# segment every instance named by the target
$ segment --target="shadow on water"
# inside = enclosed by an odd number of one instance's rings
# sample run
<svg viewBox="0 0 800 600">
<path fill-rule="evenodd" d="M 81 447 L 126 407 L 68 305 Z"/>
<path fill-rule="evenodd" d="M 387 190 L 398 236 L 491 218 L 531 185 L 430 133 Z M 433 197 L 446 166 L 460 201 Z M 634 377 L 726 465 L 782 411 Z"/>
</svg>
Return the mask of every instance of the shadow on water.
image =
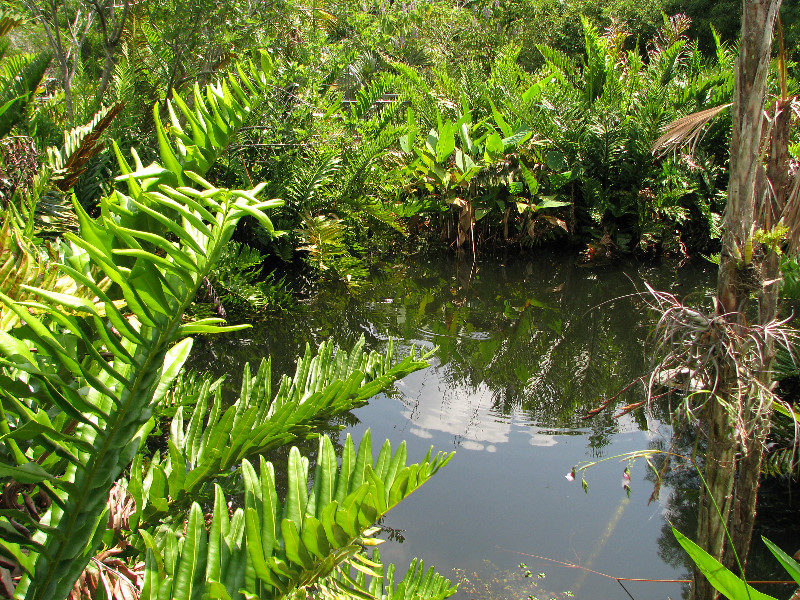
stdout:
<svg viewBox="0 0 800 600">
<path fill-rule="evenodd" d="M 405 347 L 437 348 L 432 368 L 410 375 L 390 395 L 383 395 L 357 411 L 344 423 L 357 440 L 368 426 L 375 440 L 408 441 L 410 458 L 421 458 L 431 444 L 438 450 L 458 450 L 455 459 L 429 483 L 389 515 L 385 522 L 404 543 L 387 542 L 383 558 L 402 564 L 419 555 L 443 573 L 465 578 L 458 596 L 465 598 L 557 598 L 573 596 L 597 600 L 628 597 L 617 582 L 588 570 L 629 578 L 682 579 L 687 575 L 685 562 L 665 524 L 667 517 L 691 530 L 687 516 L 698 484 L 689 474 L 668 480 L 659 500 L 647 505 L 652 487 L 645 464 L 633 466 L 631 499 L 622 490 L 621 477 L 626 464 L 611 459 L 588 471 L 589 494 L 563 477 L 576 463 L 669 444 L 669 405 L 666 401 L 615 419 L 613 406 L 588 421 L 580 417 L 648 371 L 647 340 L 653 317 L 647 307 L 644 283 L 705 304 L 715 272 L 711 265 L 628 263 L 594 269 L 577 267 L 571 258 L 541 253 L 534 256 L 461 262 L 450 255 L 407 258 L 401 263 L 375 266 L 371 280 L 352 290 L 321 288 L 300 315 L 274 317 L 239 335 L 198 343 L 193 364 L 218 372 L 241 373 L 243 362 L 271 355 L 274 374 L 290 372 L 303 347 L 332 337 L 339 345 L 349 346 L 364 334 L 368 348 L 381 349 L 391 337 Z M 681 584 L 627 583 L 632 597 L 681 597 Z M 621 406 L 644 400 L 643 386 L 638 383 L 614 401 Z"/>
</svg>

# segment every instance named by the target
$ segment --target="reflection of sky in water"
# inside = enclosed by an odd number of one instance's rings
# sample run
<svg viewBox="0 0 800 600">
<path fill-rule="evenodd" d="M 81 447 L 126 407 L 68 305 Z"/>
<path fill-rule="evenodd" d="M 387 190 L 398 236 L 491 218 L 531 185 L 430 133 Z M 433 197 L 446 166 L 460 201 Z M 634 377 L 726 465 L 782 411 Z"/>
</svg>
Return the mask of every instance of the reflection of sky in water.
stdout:
<svg viewBox="0 0 800 600">
<path fill-rule="evenodd" d="M 541 433 L 542 430 L 530 422 L 521 411 L 514 411 L 508 416 L 494 409 L 492 401 L 493 394 L 487 386 L 480 384 L 476 390 L 465 388 L 429 390 L 425 387 L 416 400 L 411 403 L 406 400 L 407 405 L 401 414 L 414 425 L 408 429 L 409 433 L 423 439 L 430 439 L 434 437 L 433 432 L 451 434 L 459 449 L 493 452 L 497 452 L 497 445 L 507 443 L 513 431 L 529 437 L 528 443 L 532 446 L 548 447 L 558 444 L 556 437 L 550 433 Z M 401 383 L 398 387 L 402 390 L 408 386 Z"/>
<path fill-rule="evenodd" d="M 356 439 L 370 426 L 375 446 L 387 437 L 395 445 L 406 439 L 410 461 L 420 459 L 431 445 L 435 450 L 456 451 L 454 459 L 429 482 L 389 514 L 384 524 L 402 530 L 406 541 L 382 545 L 383 558 L 397 563 L 401 571 L 417 555 L 451 578 L 453 568 L 481 571 L 481 578 L 514 578 L 522 561 L 536 573 L 547 573 L 537 589 L 529 589 L 518 598 L 532 594 L 544 598 L 562 597 L 568 589 L 578 598 L 597 600 L 618 600 L 621 589 L 604 578 L 528 555 L 572 563 L 620 577 L 680 578 L 685 574 L 660 560 L 658 539 L 662 532 L 669 489 L 664 489 L 660 502 L 646 503 L 652 489 L 644 462 L 634 465 L 632 475 L 633 496 L 628 500 L 620 482 L 626 464 L 612 459 L 591 469 L 587 474 L 591 492 L 584 494 L 579 481 L 569 482 L 564 476 L 574 465 L 591 458 L 587 431 L 548 429 L 533 424 L 522 410 L 504 416 L 493 409 L 488 389 L 447 388 L 436 369 L 410 375 L 400 386 L 402 398 L 383 398 L 355 412 L 362 424 L 351 429 Z M 638 431 L 634 421 L 623 418 L 618 431 L 605 449 L 608 456 L 646 448 L 655 434 Z M 680 584 L 634 584 L 633 597 L 680 597 Z M 459 598 L 485 600 L 481 595 L 459 595 Z"/>
<path fill-rule="evenodd" d="M 348 348 L 364 333 L 368 348 L 383 349 L 388 338 L 398 339 L 398 355 L 406 354 L 411 343 L 428 350 L 438 345 L 434 367 L 411 374 L 398 384 L 398 394 L 378 397 L 353 413 L 360 423 L 347 429 L 358 441 L 369 426 L 375 449 L 387 438 L 395 449 L 405 439 L 410 463 L 420 460 L 429 449 L 458 452 L 450 464 L 387 516 L 386 526 L 403 530 L 405 542 L 382 545 L 384 560 L 398 563 L 398 574 L 417 555 L 449 577 L 453 568 L 480 569 L 486 559 L 496 565 L 496 576 L 516 570 L 522 561 L 535 573 L 547 573 L 539 587 L 508 598 L 561 598 L 568 589 L 578 598 L 612 600 L 627 597 L 616 582 L 527 555 L 574 563 L 619 577 L 672 578 L 684 576 L 683 569 L 663 561 L 679 557 L 664 517 L 671 491 L 666 485 L 658 502 L 647 505 L 652 487 L 645 462 L 634 465 L 631 476 L 632 495 L 629 501 L 620 483 L 625 464 L 613 458 L 587 471 L 590 493 L 585 494 L 579 481 L 568 482 L 564 475 L 581 462 L 645 449 L 665 439 L 646 430 L 659 427 L 656 417 L 640 412 L 616 420 L 606 413 L 586 422 L 578 418 L 646 370 L 644 343 L 648 328 L 641 301 L 615 301 L 646 279 L 659 289 L 671 289 L 681 297 L 698 287 L 697 274 L 655 269 L 637 264 L 605 269 L 600 277 L 559 255 L 537 256 L 525 261 L 500 265 L 485 260 L 471 278 L 470 268 L 443 260 L 399 265 L 386 278 L 342 299 L 335 295 L 316 304 L 295 323 L 268 320 L 248 333 L 248 357 L 273 354 L 273 366 L 288 370 L 287 360 L 301 352 L 303 345 L 329 338 Z M 680 598 L 679 584 L 631 587 L 634 598 Z M 238 349 L 233 341 L 210 357 L 199 357 L 206 364 L 223 365 Z M 619 406 L 642 399 L 640 388 L 620 398 Z"/>
<path fill-rule="evenodd" d="M 617 600 L 621 591 L 616 582 L 543 559 L 569 562 L 620 577 L 681 578 L 685 573 L 664 563 L 658 554 L 669 490 L 665 488 L 659 501 L 648 505 L 647 500 L 652 489 L 644 462 L 632 467 L 633 496 L 628 500 L 621 484 L 625 463 L 610 459 L 587 472 L 591 492 L 584 494 L 579 481 L 569 482 L 564 476 L 574 465 L 591 458 L 588 430 L 547 428 L 537 425 L 523 409 L 502 414 L 493 407 L 491 391 L 485 386 L 456 386 L 444 376 L 445 366 L 409 375 L 399 386 L 400 398 L 383 398 L 354 412 L 362 424 L 350 429 L 358 440 L 366 427 L 371 427 L 374 446 L 387 437 L 395 445 L 406 439 L 410 461 L 417 460 L 433 445 L 434 450 L 457 451 L 453 460 L 411 498 L 394 509 L 384 522 L 388 527 L 401 529 L 406 541 L 382 545 L 384 559 L 397 563 L 400 573 L 413 557 L 420 557 L 447 576 L 453 577 L 453 568 L 477 572 L 481 586 L 491 580 L 516 581 L 515 597 L 565 598 L 564 591 L 590 600 Z M 635 421 L 625 416 L 604 451 L 607 456 L 646 448 L 656 434 L 639 431 Z M 633 584 L 633 597 L 680 597 L 680 584 Z M 518 563 L 525 562 L 534 573 L 547 573 L 536 588 L 519 575 Z M 471 595 L 459 594 L 456 598 L 489 600 L 473 590 Z"/>
</svg>

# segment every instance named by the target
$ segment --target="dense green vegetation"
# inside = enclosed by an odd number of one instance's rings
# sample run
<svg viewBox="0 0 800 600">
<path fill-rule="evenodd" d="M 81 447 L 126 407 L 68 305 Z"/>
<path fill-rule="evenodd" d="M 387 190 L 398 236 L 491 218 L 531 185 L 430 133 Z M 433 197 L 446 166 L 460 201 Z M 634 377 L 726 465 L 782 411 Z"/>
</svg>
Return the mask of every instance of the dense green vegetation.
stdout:
<svg viewBox="0 0 800 600">
<path fill-rule="evenodd" d="M 238 228 L 235 239 L 265 256 L 270 265 L 305 262 L 316 276 L 353 282 L 364 276 L 364 256 L 404 235 L 476 251 L 487 244 L 520 247 L 567 240 L 590 258 L 622 252 L 713 253 L 725 192 L 729 120 L 725 110 L 707 127 L 691 153 L 664 147 L 652 153 L 665 125 L 684 115 L 730 103 L 737 27 L 735 6 L 712 28 L 709 18 L 722 8 L 659 2 L 474 2 L 463 5 L 429 2 L 280 6 L 201 2 L 173 5 L 154 2 L 73 4 L 29 0 L 25 6 L 33 17 L 16 38 L 18 48 L 51 39 L 53 83 L 40 99 L 33 136 L 37 150 L 64 145 L 61 130 L 88 123 L 101 107 L 125 103 L 107 128 L 124 153 L 135 148 L 145 165 L 157 155 L 160 121 L 168 138 L 190 124 L 181 113 L 171 125 L 166 102 L 173 98 L 193 104 L 193 88 L 254 62 L 266 78 L 241 127 L 220 146 L 208 176 L 212 183 L 237 188 L 265 180 L 267 194 L 287 201 L 272 217 L 283 236 L 274 238 L 249 219 Z M 108 147 L 87 156 L 72 190 L 89 211 L 118 167 Z M 784 10 L 788 38 L 794 35 L 794 7 Z M 280 273 L 274 279 L 272 305 L 281 305 Z M 264 294 L 250 290 L 255 306 L 266 304 Z"/>
<path fill-rule="evenodd" d="M 728 179 L 728 154 L 737 12 L 726 10 L 720 23 L 704 3 L 517 0 L 445 2 L 300 3 L 29 0 L 4 6 L 0 21 L 0 202 L 0 482 L 4 486 L 0 546 L 3 594 L 27 598 L 62 598 L 75 588 L 102 598 L 132 582 L 144 598 L 305 597 L 311 595 L 442 598 L 454 593 L 450 582 L 415 562 L 402 579 L 368 552 L 376 521 L 450 460 L 442 453 L 407 466 L 404 446 L 393 452 L 387 442 L 373 461 L 369 438 L 336 451 L 323 436 L 309 493 L 309 462 L 294 449 L 282 474 L 262 458 L 256 470 L 249 458 L 318 434 L 325 419 L 359 405 L 403 375 L 425 366 L 425 359 L 335 349 L 328 343 L 305 355 L 274 392 L 268 363 L 245 375 L 239 400 L 224 407 L 216 381 L 182 373 L 195 336 L 233 330 L 223 319 L 247 322 L 256 312 L 292 306 L 292 282 L 336 281 L 357 286 L 373 253 L 442 243 L 473 255 L 494 244 L 514 250 L 552 242 L 567 243 L 588 262 L 624 253 L 716 253 Z M 793 94 L 792 63 L 770 75 L 771 90 Z M 785 9 L 786 39 L 798 38 L 797 7 Z M 777 249 L 784 229 L 760 230 L 760 243 Z M 235 510 L 225 500 L 238 492 L 244 499 Z M 793 160 L 800 151 L 792 133 L 788 141 Z M 681 117 L 685 128 L 664 130 Z M 151 433 L 169 429 L 167 440 Z"/>
</svg>

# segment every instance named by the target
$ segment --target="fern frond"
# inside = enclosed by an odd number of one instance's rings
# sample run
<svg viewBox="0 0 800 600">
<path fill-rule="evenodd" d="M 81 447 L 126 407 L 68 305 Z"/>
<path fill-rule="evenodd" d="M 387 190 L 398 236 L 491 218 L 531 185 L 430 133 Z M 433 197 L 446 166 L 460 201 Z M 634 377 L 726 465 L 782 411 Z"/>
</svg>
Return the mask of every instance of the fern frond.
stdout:
<svg viewBox="0 0 800 600">
<path fill-rule="evenodd" d="M 343 222 L 339 219 L 322 215 L 314 217 L 307 213 L 303 218 L 304 227 L 296 231 L 304 245 L 298 248 L 309 253 L 319 269 L 326 270 L 330 267 L 328 263 L 336 256 L 346 253 L 346 248 L 344 244 L 344 238 L 345 228 Z"/>
<path fill-rule="evenodd" d="M 548 65 L 550 73 L 557 78 L 561 84 L 576 88 L 578 83 L 577 77 L 578 71 L 577 67 L 573 60 L 565 53 L 545 45 L 537 44 L 536 47 L 542 55 Z"/>
<path fill-rule="evenodd" d="M 335 153 L 319 156 L 314 163 L 303 157 L 298 158 L 295 164 L 300 163 L 293 174 L 293 178 L 286 186 L 285 198 L 290 205 L 300 211 L 307 210 L 319 189 L 331 180 L 340 168 L 341 162 L 340 157 Z"/>
<path fill-rule="evenodd" d="M 357 90 L 355 103 L 352 112 L 352 118 L 357 119 L 363 119 L 375 105 L 377 101 L 383 97 L 392 88 L 395 77 L 388 73 L 381 73 L 379 76 Z"/>
<path fill-rule="evenodd" d="M 345 157 L 345 168 L 340 189 L 340 197 L 345 201 L 351 201 L 362 196 L 365 182 L 369 174 L 370 167 L 382 156 L 386 154 L 400 136 L 407 132 L 406 125 L 393 127 L 388 126 L 377 134 L 373 139 L 367 141 L 358 148 L 347 153 Z"/>
</svg>

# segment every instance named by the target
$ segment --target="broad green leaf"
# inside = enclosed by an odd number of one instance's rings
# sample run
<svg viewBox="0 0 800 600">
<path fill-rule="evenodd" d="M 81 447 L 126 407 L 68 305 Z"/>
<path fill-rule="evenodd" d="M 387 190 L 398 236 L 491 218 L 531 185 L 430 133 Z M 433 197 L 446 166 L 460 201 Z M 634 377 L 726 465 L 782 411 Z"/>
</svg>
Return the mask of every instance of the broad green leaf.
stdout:
<svg viewBox="0 0 800 600">
<path fill-rule="evenodd" d="M 762 539 L 772 553 L 795 581 L 800 585 L 800 564 L 790 556 L 778 547 L 772 542 L 762 536 Z"/>
<path fill-rule="evenodd" d="M 158 385 L 153 396 L 153 403 L 159 403 L 163 399 L 175 378 L 179 373 L 188 357 L 192 347 L 193 342 L 192 338 L 185 338 L 169 349 L 165 355 L 164 360 L 159 379 Z"/>
<path fill-rule="evenodd" d="M 437 163 L 441 165 L 446 164 L 448 159 L 455 149 L 455 137 L 456 132 L 454 124 L 449 120 L 441 124 L 439 130 L 438 140 L 435 153 Z"/>
<path fill-rule="evenodd" d="M 532 135 L 532 131 L 526 129 L 522 129 L 502 139 L 502 142 L 504 147 L 504 151 L 517 146 L 523 143 L 529 139 Z"/>
<path fill-rule="evenodd" d="M 155 104 L 153 111 L 153 115 L 161 159 L 164 163 L 164 165 L 171 175 L 179 184 L 183 184 L 182 172 L 183 174 L 183 168 L 173 150 L 172 146 L 167 138 L 166 132 L 160 118 L 159 109 L 159 105 Z"/>
<path fill-rule="evenodd" d="M 522 95 L 522 99 L 527 103 L 537 102 L 541 99 L 542 93 L 541 86 L 538 82 L 531 85 Z"/>
<path fill-rule="evenodd" d="M 764 594 L 753 588 L 732 573 L 691 540 L 687 538 L 673 527 L 672 531 L 678 541 L 715 589 L 731 600 L 776 600 L 771 596 Z"/>
<path fill-rule="evenodd" d="M 32 287 L 25 285 L 20 285 L 21 288 L 32 292 L 48 300 L 54 304 L 60 305 L 77 312 L 84 312 L 94 315 L 98 315 L 97 311 L 93 303 L 84 298 L 79 298 L 71 295 L 63 294 L 39 288 Z"/>
<path fill-rule="evenodd" d="M 183 600 L 198 600 L 202 597 L 204 588 L 207 553 L 207 534 L 204 527 L 204 515 L 198 504 L 194 503 L 190 512 L 175 578 L 174 587 L 174 596 Z"/>
<path fill-rule="evenodd" d="M 493 116 L 496 124 L 506 138 L 512 137 L 512 129 L 510 125 L 506 122 L 502 115 L 497 109 L 493 101 L 490 98 L 489 101 Z"/>
<path fill-rule="evenodd" d="M 497 132 L 493 132 L 486 138 L 485 151 L 490 160 L 494 160 L 503 154 L 505 147 L 501 137 Z"/>
<path fill-rule="evenodd" d="M 535 210 L 538 210 L 548 208 L 554 208 L 567 206 L 571 203 L 568 202 L 555 200 L 555 196 L 542 196 L 540 200 L 534 207 Z"/>
<path fill-rule="evenodd" d="M 307 501 L 308 459 L 300 455 L 299 451 L 296 447 L 292 447 L 289 456 L 287 497 L 284 506 L 283 518 L 291 521 L 299 527 L 302 527 L 305 509 Z"/>
<path fill-rule="evenodd" d="M 23 465 L 15 466 L 0 463 L 0 477 L 9 477 L 23 484 L 32 484 L 39 483 L 43 481 L 58 481 L 58 479 L 50 474 L 37 463 L 30 462 Z"/>
<path fill-rule="evenodd" d="M 524 164 L 520 163 L 521 172 L 522 172 L 525 182 L 528 187 L 528 191 L 531 198 L 532 198 L 538 193 L 539 187 L 538 182 L 534 175 Z"/>
<path fill-rule="evenodd" d="M 439 140 L 439 136 L 437 130 L 431 129 L 426 139 L 426 149 L 430 156 L 435 158 L 436 154 L 436 149 Z M 416 152 L 421 152 L 420 150 L 415 148 Z"/>
</svg>

